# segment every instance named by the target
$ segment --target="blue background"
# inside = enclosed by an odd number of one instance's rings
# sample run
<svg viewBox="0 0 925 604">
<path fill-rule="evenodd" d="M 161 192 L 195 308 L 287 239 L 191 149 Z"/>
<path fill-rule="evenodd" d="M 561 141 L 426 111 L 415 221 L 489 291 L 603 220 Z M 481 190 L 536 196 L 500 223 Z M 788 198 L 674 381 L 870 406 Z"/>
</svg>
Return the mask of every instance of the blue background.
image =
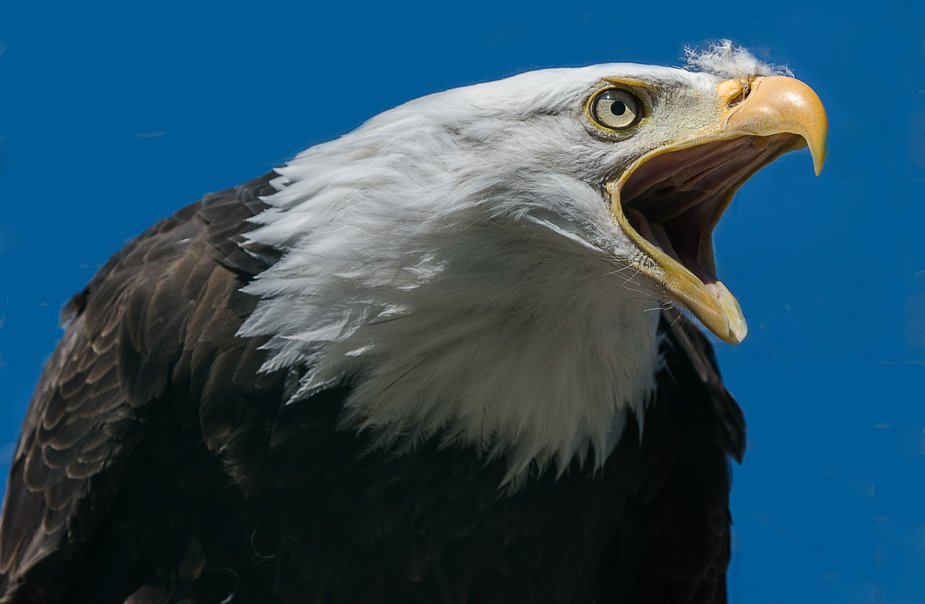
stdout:
<svg viewBox="0 0 925 604">
<path fill-rule="evenodd" d="M 925 6 L 922 2 L 802 7 L 801 3 L 665 4 L 622 2 L 566 4 L 435 3 L 400 9 L 387 3 L 346 3 L 343 8 L 271 2 L 260 8 L 186 3 L 110 4 L 3 2 L 0 7 L 0 293 L 0 472 L 5 473 L 27 403 L 44 362 L 62 333 L 56 325 L 61 306 L 114 251 L 157 219 L 209 192 L 258 176 L 308 146 L 345 133 L 375 114 L 419 95 L 539 68 L 621 61 L 678 65 L 685 45 L 701 46 L 727 36 L 769 62 L 788 65 L 823 98 L 830 118 L 829 159 L 820 178 L 814 177 L 807 151 L 789 154 L 752 179 L 734 201 L 717 232 L 718 273 L 741 302 L 752 331 L 740 347 L 716 343 L 725 379 L 745 410 L 751 428 L 745 464 L 735 468 L 733 561 L 728 580 L 732 602 L 925 602 L 925 393 L 925 43 Z"/>
</svg>

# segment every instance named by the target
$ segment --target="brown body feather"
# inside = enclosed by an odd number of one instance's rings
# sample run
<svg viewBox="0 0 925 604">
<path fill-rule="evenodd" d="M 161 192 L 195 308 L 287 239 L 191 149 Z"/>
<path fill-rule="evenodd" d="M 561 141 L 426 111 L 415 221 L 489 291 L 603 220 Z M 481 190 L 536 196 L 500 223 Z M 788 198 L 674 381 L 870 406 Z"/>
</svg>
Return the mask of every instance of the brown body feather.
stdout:
<svg viewBox="0 0 925 604">
<path fill-rule="evenodd" d="M 94 602 L 142 604 L 192 602 L 724 602 L 729 548 L 728 457 L 742 458 L 745 436 L 742 412 L 722 384 L 709 343 L 689 321 L 672 310 L 662 313 L 664 368 L 659 374 L 656 400 L 648 408 L 642 440 L 633 420 L 605 467 L 595 472 L 576 463 L 558 480 L 550 471 L 530 479 L 522 490 L 509 495 L 497 490 L 506 469 L 502 461 L 487 462 L 470 449 L 437 447 L 433 442 L 402 456 L 369 448 L 363 436 L 335 429 L 349 383 L 292 405 L 283 404 L 300 375 L 257 372 L 263 361 L 262 340 L 234 337 L 258 300 L 238 290 L 279 258 L 273 249 L 244 248 L 242 234 L 254 227 L 246 220 L 266 208 L 258 196 L 272 194 L 271 173 L 235 188 L 209 195 L 149 229 L 112 258 L 65 309 L 66 333 L 45 369 L 30 406 L 11 468 L 0 526 L 0 603 Z"/>
</svg>

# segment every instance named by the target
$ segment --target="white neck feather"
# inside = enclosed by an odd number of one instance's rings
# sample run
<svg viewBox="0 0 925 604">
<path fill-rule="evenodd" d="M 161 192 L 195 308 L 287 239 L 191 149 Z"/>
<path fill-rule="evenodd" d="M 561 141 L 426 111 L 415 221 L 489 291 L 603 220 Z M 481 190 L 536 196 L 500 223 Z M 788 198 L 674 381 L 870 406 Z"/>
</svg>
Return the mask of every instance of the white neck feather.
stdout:
<svg viewBox="0 0 925 604">
<path fill-rule="evenodd" d="M 344 429 L 369 430 L 382 446 L 412 447 L 435 436 L 444 444 L 475 447 L 488 458 L 505 457 L 509 470 L 504 482 L 516 488 L 534 465 L 556 464 L 561 473 L 576 456 L 583 461 L 592 450 L 595 467 L 602 465 L 620 439 L 630 410 L 641 423 L 659 368 L 657 293 L 619 259 L 639 252 L 615 228 L 600 191 L 579 181 L 528 167 L 536 158 L 512 161 L 511 149 L 498 147 L 502 162 L 483 143 L 473 152 L 462 143 L 480 135 L 456 123 L 445 131 L 420 117 L 423 99 L 377 118 L 353 134 L 307 151 L 279 170 L 276 194 L 265 199 L 272 207 L 254 220 L 264 226 L 249 234 L 250 240 L 283 248 L 285 256 L 244 290 L 263 299 L 241 330 L 241 336 L 271 335 L 266 371 L 292 366 L 310 369 L 291 401 L 294 405 L 316 392 L 348 379 L 354 386 L 341 420 Z"/>
</svg>

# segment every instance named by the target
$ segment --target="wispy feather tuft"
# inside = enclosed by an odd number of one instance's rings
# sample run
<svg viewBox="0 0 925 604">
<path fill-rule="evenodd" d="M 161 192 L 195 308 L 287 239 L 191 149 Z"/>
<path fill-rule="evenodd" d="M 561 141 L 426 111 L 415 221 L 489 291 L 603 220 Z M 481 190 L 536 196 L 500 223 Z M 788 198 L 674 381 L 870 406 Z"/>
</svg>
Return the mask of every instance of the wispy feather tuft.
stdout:
<svg viewBox="0 0 925 604">
<path fill-rule="evenodd" d="M 745 48 L 735 46 L 729 39 L 723 39 L 716 44 L 712 44 L 708 50 L 699 51 L 695 48 L 685 47 L 686 70 L 709 73 L 731 79 L 738 79 L 759 76 L 784 76 L 793 77 L 792 71 L 786 66 L 780 66 L 766 63 L 759 60 Z"/>
</svg>

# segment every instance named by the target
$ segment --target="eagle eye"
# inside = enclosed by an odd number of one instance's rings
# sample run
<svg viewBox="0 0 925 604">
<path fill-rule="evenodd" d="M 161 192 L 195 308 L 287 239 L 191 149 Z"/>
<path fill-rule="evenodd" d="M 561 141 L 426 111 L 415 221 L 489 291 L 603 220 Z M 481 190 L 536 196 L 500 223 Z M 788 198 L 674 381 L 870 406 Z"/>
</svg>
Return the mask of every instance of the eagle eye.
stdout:
<svg viewBox="0 0 925 604">
<path fill-rule="evenodd" d="M 593 99 L 590 106 L 591 117 L 602 127 L 614 130 L 620 130 L 625 129 L 636 124 L 642 116 L 642 104 L 637 97 L 624 90 L 615 88 L 611 88 L 600 91 Z"/>
</svg>

